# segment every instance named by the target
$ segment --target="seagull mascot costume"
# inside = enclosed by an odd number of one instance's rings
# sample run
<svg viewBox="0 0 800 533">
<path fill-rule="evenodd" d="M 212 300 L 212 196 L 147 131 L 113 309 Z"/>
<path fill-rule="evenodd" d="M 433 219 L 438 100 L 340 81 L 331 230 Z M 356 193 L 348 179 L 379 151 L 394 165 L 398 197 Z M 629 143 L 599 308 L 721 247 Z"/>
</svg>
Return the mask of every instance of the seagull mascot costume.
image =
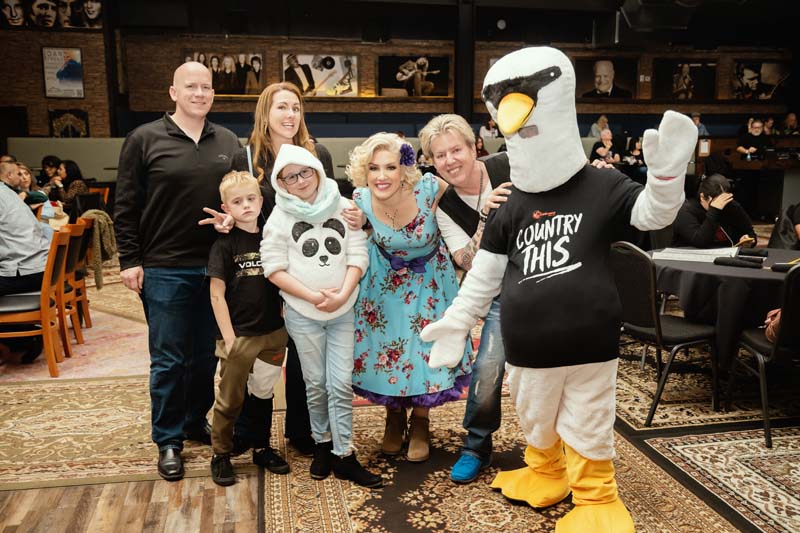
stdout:
<svg viewBox="0 0 800 533">
<path fill-rule="evenodd" d="M 527 442 L 524 468 L 499 473 L 491 485 L 512 500 L 524 501 L 537 509 L 553 505 L 571 495 L 575 507 L 557 522 L 556 533 L 634 532 L 632 517 L 618 496 L 613 464 L 614 450 L 615 392 L 621 307 L 609 265 L 609 244 L 624 238 L 632 228 L 655 231 L 672 223 L 684 199 L 684 176 L 697 140 L 697 131 L 689 117 L 667 110 L 658 129 L 645 131 L 642 148 L 648 167 L 647 185 L 643 187 L 617 171 L 589 166 L 578 132 L 575 104 L 575 73 L 568 56 L 550 47 L 532 47 L 509 53 L 494 64 L 487 73 L 481 93 L 488 109 L 506 138 L 513 188 L 507 202 L 490 214 L 479 252 L 458 295 L 442 319 L 425 327 L 420 336 L 433 344 L 429 364 L 433 367 L 458 365 L 469 330 L 486 314 L 494 296 L 501 295 L 501 328 L 506 350 L 508 384 Z"/>
</svg>

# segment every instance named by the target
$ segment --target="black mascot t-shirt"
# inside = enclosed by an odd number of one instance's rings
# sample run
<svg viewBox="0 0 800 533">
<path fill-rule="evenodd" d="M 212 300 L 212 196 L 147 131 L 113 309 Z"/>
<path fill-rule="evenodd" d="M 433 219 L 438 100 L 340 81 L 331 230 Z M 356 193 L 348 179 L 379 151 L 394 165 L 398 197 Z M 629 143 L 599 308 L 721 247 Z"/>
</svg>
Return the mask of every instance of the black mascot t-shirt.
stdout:
<svg viewBox="0 0 800 533">
<path fill-rule="evenodd" d="M 276 331 L 284 325 L 281 315 L 281 299 L 277 287 L 264 277 L 260 254 L 261 233 L 250 233 L 234 227 L 229 234 L 220 236 L 209 251 L 208 276 L 225 280 L 226 288 L 225 295 L 233 328 L 236 336 L 260 336 Z M 222 338 L 218 330 L 217 337 Z"/>
<path fill-rule="evenodd" d="M 546 368 L 606 361 L 617 358 L 621 307 L 608 261 L 610 243 L 623 238 L 630 227 L 631 210 L 643 187 L 615 170 L 597 169 L 587 165 L 566 183 L 552 190 L 538 193 L 527 193 L 514 188 L 506 203 L 490 215 L 481 243 L 482 250 L 509 257 L 501 292 L 501 329 L 508 362 L 517 367 Z"/>
</svg>

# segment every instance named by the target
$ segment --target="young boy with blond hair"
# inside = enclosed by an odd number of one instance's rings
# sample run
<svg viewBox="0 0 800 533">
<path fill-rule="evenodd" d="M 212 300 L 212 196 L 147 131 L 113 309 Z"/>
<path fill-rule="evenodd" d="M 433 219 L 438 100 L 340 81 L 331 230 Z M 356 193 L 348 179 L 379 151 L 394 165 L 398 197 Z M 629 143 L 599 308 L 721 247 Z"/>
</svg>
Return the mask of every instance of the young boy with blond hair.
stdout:
<svg viewBox="0 0 800 533">
<path fill-rule="evenodd" d="M 261 239 L 259 220 L 263 199 L 258 182 L 247 172 L 234 171 L 225 175 L 219 187 L 223 210 L 234 219 L 235 225 L 228 234 L 221 235 L 210 249 L 208 268 L 211 301 L 218 328 L 216 355 L 220 361 L 220 384 L 213 410 L 212 439 L 213 456 L 211 462 L 212 480 L 222 486 L 233 485 L 236 480 L 230 458 L 234 448 L 234 424 L 245 403 L 247 407 L 242 415 L 253 436 L 253 462 L 277 474 L 289 473 L 289 465 L 269 446 L 273 405 L 273 387 L 280 377 L 288 337 L 281 314 L 281 300 L 277 288 L 264 277 L 259 250 Z"/>
</svg>

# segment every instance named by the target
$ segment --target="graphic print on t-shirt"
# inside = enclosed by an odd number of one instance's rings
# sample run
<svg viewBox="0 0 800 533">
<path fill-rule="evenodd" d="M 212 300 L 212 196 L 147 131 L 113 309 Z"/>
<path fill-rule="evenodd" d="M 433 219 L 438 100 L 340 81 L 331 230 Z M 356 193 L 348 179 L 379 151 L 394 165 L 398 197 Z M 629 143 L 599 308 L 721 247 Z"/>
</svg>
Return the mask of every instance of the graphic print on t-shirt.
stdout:
<svg viewBox="0 0 800 533">
<path fill-rule="evenodd" d="M 527 226 L 519 230 L 515 243 L 519 254 L 523 256 L 522 278 L 518 284 L 533 280 L 539 283 L 555 276 L 561 275 L 581 268 L 583 262 L 570 263 L 570 254 L 569 249 L 570 237 L 578 232 L 583 217 L 583 213 L 560 214 L 555 211 L 545 211 L 535 210 L 531 216 L 532 222 Z"/>
<path fill-rule="evenodd" d="M 259 251 L 258 251 L 234 255 L 234 263 L 236 267 L 235 277 L 254 276 L 263 276 L 263 272 L 260 253 Z"/>
</svg>

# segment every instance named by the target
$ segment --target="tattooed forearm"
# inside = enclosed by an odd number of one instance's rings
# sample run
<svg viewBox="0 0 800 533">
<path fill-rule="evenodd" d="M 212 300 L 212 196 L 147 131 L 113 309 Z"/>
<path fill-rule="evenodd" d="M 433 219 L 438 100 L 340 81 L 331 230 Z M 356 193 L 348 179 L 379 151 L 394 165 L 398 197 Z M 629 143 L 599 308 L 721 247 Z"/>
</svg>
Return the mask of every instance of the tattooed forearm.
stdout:
<svg viewBox="0 0 800 533">
<path fill-rule="evenodd" d="M 469 271 L 471 268 L 473 260 L 479 249 L 484 229 L 484 222 L 480 220 L 476 231 L 469 243 L 463 248 L 455 252 L 453 256 L 457 264 L 463 269 Z"/>
</svg>

